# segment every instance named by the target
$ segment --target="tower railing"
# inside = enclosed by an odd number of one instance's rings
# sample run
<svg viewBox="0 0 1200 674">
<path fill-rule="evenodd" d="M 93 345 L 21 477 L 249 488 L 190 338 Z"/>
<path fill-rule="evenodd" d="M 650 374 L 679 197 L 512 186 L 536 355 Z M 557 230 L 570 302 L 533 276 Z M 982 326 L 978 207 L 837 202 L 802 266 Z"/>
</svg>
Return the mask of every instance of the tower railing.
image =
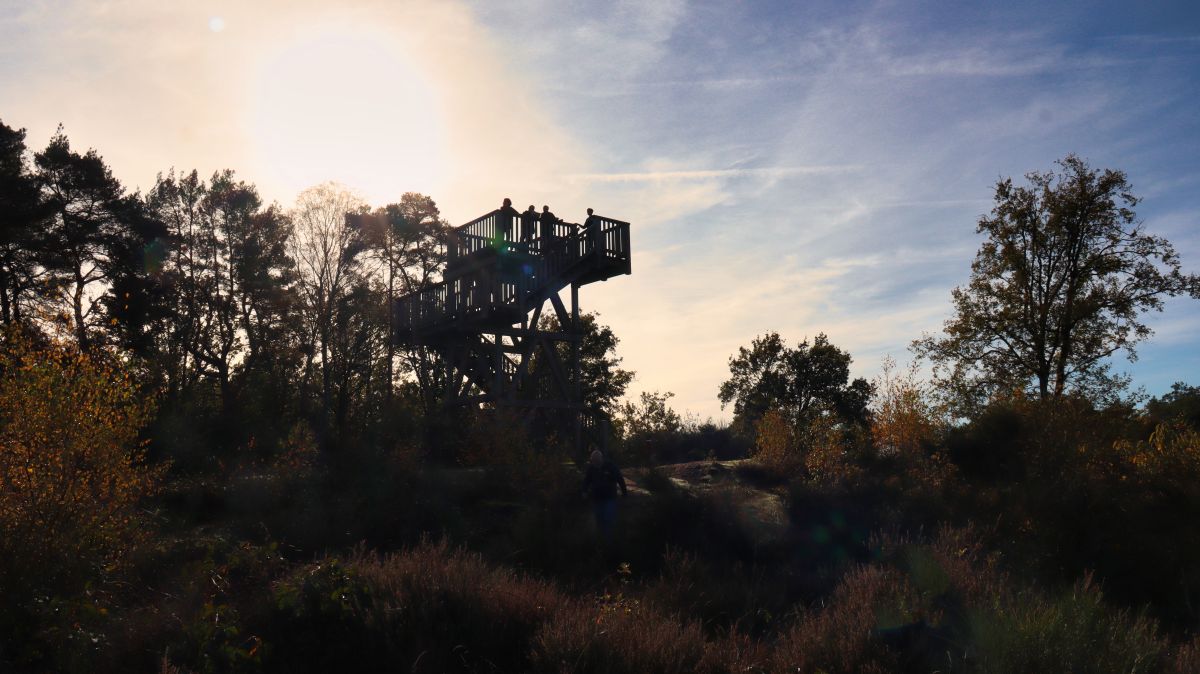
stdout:
<svg viewBox="0 0 1200 674">
<path fill-rule="evenodd" d="M 501 227 L 501 211 L 494 211 L 454 230 L 448 248 L 448 270 L 467 265 L 465 273 L 448 274 L 448 279 L 417 292 L 398 298 L 394 315 L 396 336 L 403 338 L 453 322 L 492 317 L 513 318 L 511 309 L 522 313 L 526 302 L 555 292 L 581 277 L 582 272 L 595 272 L 605 278 L 616 273 L 629 273 L 630 248 L 629 223 L 599 216 L 597 231 L 584 234 L 575 223 L 557 222 L 538 236 L 521 237 L 519 218 L 515 218 L 506 238 Z M 471 260 L 484 261 L 488 255 L 498 257 L 497 263 L 469 265 Z"/>
</svg>

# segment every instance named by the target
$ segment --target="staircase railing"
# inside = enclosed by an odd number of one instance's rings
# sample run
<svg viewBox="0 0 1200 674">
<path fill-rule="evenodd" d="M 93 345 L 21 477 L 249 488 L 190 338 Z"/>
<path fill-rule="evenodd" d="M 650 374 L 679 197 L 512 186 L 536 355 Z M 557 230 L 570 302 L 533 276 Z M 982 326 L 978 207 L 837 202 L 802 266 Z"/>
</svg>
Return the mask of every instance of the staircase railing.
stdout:
<svg viewBox="0 0 1200 674">
<path fill-rule="evenodd" d="M 491 248 L 501 257 L 514 252 L 528 254 L 512 260 L 518 267 L 506 273 L 468 273 L 397 298 L 394 329 L 399 338 L 450 321 L 473 316 L 502 307 L 519 307 L 521 302 L 560 290 L 550 287 L 553 280 L 564 278 L 570 269 L 596 253 L 605 266 L 624 266 L 624 272 L 628 273 L 629 253 L 629 223 L 599 216 L 600 226 L 595 234 L 581 235 L 576 224 L 561 222 L 555 223 L 547 235 L 528 238 L 525 242 L 504 240 L 499 235 L 500 211 L 494 211 L 454 230 L 449 247 L 449 264 L 453 265 L 469 256 Z M 518 217 L 509 233 L 511 238 L 520 225 Z"/>
</svg>

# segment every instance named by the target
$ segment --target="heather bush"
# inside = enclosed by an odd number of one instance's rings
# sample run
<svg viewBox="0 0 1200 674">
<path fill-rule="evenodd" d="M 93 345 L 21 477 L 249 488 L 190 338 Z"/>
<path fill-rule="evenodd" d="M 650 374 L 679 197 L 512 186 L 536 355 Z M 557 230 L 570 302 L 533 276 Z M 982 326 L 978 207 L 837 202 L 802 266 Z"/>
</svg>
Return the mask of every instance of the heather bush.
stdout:
<svg viewBox="0 0 1200 674">
<path fill-rule="evenodd" d="M 1177 645 L 1172 651 L 1165 670 L 1174 674 L 1189 674 L 1200 670 L 1200 636 L 1195 636 L 1190 641 Z"/>
<path fill-rule="evenodd" d="M 290 671 L 332 669 L 350 661 L 363 670 L 401 669 L 423 672 L 496 670 L 515 671 L 526 668 L 528 645 L 536 630 L 565 600 L 551 585 L 490 566 L 478 556 L 440 544 L 425 543 L 400 553 L 382 556 L 362 552 L 343 564 L 333 560 L 302 569 L 275 586 L 276 611 L 266 638 L 272 646 L 270 668 Z"/>
<path fill-rule="evenodd" d="M 900 662 L 897 653 L 889 649 L 883 641 L 873 636 L 881 630 L 894 629 L 912 622 L 913 591 L 899 572 L 880 566 L 859 566 L 845 573 L 823 607 L 803 612 L 791 627 L 775 643 L 771 653 L 772 671 L 807 672 L 895 672 Z"/>
<path fill-rule="evenodd" d="M 939 665 L 989 672 L 1092 671 L 1101 672 L 1158 671 L 1168 650 L 1152 618 L 1108 606 L 1090 576 L 1085 576 L 1068 591 L 1048 594 L 1017 583 L 999 569 L 999 555 L 984 550 L 975 531 L 960 529 L 944 529 L 929 543 L 914 543 L 899 535 L 876 538 L 882 566 L 900 572 L 911 592 L 906 598 L 911 620 L 903 639 L 891 639 L 907 666 L 923 662 L 928 669 Z M 876 631 L 885 641 L 897 632 Z M 1179 658 L 1189 657 L 1185 647 L 1176 650 Z"/>
<path fill-rule="evenodd" d="M 1105 604 L 1101 593 L 1089 576 L 1078 582 L 1071 591 L 1049 599 L 1027 591 L 1000 603 L 991 611 L 979 611 L 972 616 L 971 633 L 975 648 L 972 659 L 980 672 L 1086 671 L 1091 672 L 1138 672 L 1159 671 L 1165 647 L 1157 635 L 1155 623 L 1143 616 L 1112 609 Z"/>
<path fill-rule="evenodd" d="M 696 622 L 684 622 L 659 614 L 636 599 L 619 595 L 604 595 L 592 603 L 574 602 L 560 609 L 535 635 L 532 646 L 532 670 L 539 672 L 601 672 L 610 674 L 651 672 L 672 673 L 729 671 L 729 663 L 723 661 L 723 650 L 707 640 L 701 627 Z"/>
<path fill-rule="evenodd" d="M 732 633 L 756 638 L 770 633 L 783 623 L 794 602 L 799 598 L 788 574 L 781 575 L 778 568 L 769 568 L 764 565 L 736 563 L 719 568 L 694 552 L 685 552 L 669 546 L 664 552 L 659 575 L 648 580 L 639 590 L 638 597 L 648 606 L 653 607 L 662 614 L 684 616 L 699 623 L 711 638 L 723 637 Z"/>
</svg>

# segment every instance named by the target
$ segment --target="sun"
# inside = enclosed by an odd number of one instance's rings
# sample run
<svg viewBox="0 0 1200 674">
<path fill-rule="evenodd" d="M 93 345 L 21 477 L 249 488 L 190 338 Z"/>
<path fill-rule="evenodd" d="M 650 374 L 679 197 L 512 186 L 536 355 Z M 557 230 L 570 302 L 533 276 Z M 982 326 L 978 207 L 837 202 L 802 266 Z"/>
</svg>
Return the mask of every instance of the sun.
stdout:
<svg viewBox="0 0 1200 674">
<path fill-rule="evenodd" d="M 248 93 L 248 130 L 254 163 L 268 172 L 271 182 L 292 193 L 327 180 L 343 182 L 377 205 L 397 200 L 406 190 L 435 194 L 445 181 L 446 163 L 444 132 L 437 88 L 403 50 L 403 35 L 387 35 L 373 28 L 340 26 L 298 32 L 262 56 Z"/>
</svg>

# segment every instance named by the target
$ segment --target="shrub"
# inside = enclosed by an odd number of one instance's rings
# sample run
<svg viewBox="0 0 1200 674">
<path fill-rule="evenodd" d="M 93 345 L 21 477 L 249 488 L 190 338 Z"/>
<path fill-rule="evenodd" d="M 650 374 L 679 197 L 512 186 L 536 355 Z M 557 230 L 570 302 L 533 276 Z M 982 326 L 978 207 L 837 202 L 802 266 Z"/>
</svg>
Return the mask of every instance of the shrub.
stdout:
<svg viewBox="0 0 1200 674">
<path fill-rule="evenodd" d="M 666 546 L 673 546 L 684 552 L 703 554 L 708 561 L 719 564 L 754 561 L 758 551 L 751 533 L 745 529 L 736 495 L 724 489 L 694 493 L 684 488 L 657 493 L 634 509 L 630 508 L 623 515 L 625 523 L 618 529 L 616 546 L 625 556 L 622 561 L 632 561 L 636 568 L 647 572 L 656 571 Z"/>
<path fill-rule="evenodd" d="M 811 480 L 823 483 L 851 483 L 861 477 L 861 468 L 852 459 L 849 451 L 861 445 L 862 437 L 856 437 L 853 429 L 840 422 L 833 415 L 817 415 L 800 429 L 799 441 L 803 448 L 803 461 L 804 471 Z"/>
<path fill-rule="evenodd" d="M 1175 500 L 1200 505 L 1199 492 L 1196 485 L 1200 483 L 1200 432 L 1181 421 L 1175 421 L 1158 425 L 1148 440 L 1134 443 L 1123 441 L 1116 443 L 1115 448 L 1132 467 L 1134 475 L 1144 486 Z"/>
<path fill-rule="evenodd" d="M 20 337 L 11 339 L 0 357 L 0 591 L 9 606 L 34 593 L 70 594 L 87 582 L 113 570 L 146 529 L 135 505 L 157 487 L 164 468 L 144 465 L 138 435 L 152 408 L 140 395 L 122 366 L 59 345 L 35 346 Z"/>
<path fill-rule="evenodd" d="M 683 419 L 668 404 L 668 400 L 675 395 L 670 392 L 661 393 L 657 392 L 642 392 L 637 402 L 627 401 L 618 406 L 615 424 L 623 439 L 625 457 L 631 461 L 647 465 L 661 461 L 655 450 L 673 438 L 678 437 L 683 426 Z"/>
<path fill-rule="evenodd" d="M 904 373 L 897 373 L 895 362 L 888 357 L 883 363 L 881 375 L 875 380 L 874 385 L 877 394 L 873 405 L 871 421 L 871 437 L 874 444 L 880 451 L 907 454 L 919 452 L 934 442 L 943 424 L 927 386 L 920 381 L 915 361 Z"/>
<path fill-rule="evenodd" d="M 983 672 L 1055 671 L 1134 672 L 1158 671 L 1164 650 L 1152 620 L 1107 608 L 1100 591 L 1088 576 L 1076 584 L 1070 592 L 1056 598 L 1048 599 L 1027 592 L 1000 604 L 994 612 L 979 612 L 973 618 L 971 628 L 977 650 L 976 667 Z"/>
<path fill-rule="evenodd" d="M 507 409 L 472 410 L 471 418 L 462 430 L 464 434 L 458 460 L 461 465 L 472 466 L 508 465 L 519 464 L 522 458 L 531 452 L 530 441 L 523 417 L 517 412 Z"/>
<path fill-rule="evenodd" d="M 639 479 L 640 486 L 652 494 L 667 493 L 672 493 L 678 489 L 677 486 L 665 472 L 656 467 L 652 467 L 646 469 Z"/>
<path fill-rule="evenodd" d="M 703 631 L 696 622 L 683 622 L 660 615 L 637 600 L 621 595 L 603 595 L 593 604 L 574 602 L 561 608 L 550 621 L 543 624 L 532 642 L 532 670 L 538 672 L 591 672 L 639 674 L 643 672 L 672 673 L 729 671 L 720 651 L 706 640 Z"/>
<path fill-rule="evenodd" d="M 892 629 L 911 622 L 912 589 L 897 571 L 879 566 L 859 566 L 844 575 L 823 608 L 803 613 L 793 626 L 778 639 L 772 654 L 772 671 L 811 672 L 896 672 L 899 658 L 878 639 L 871 638 L 880 629 Z"/>
<path fill-rule="evenodd" d="M 1200 635 L 1192 637 L 1192 640 L 1179 645 L 1175 648 L 1165 670 L 1174 674 L 1189 674 L 1200 671 Z"/>
<path fill-rule="evenodd" d="M 791 423 L 783 412 L 773 409 L 765 413 L 755 424 L 756 444 L 754 458 L 770 471 L 780 475 L 794 475 L 804 464 L 804 458 L 801 454 Z"/>
<path fill-rule="evenodd" d="M 439 544 L 424 543 L 401 553 L 384 556 L 360 553 L 344 564 L 333 559 L 304 569 L 278 584 L 275 590 L 277 610 L 265 635 L 272 647 L 269 667 L 283 671 L 331 670 L 352 661 L 361 670 L 374 671 L 401 669 L 424 672 L 492 670 L 517 671 L 527 670 L 527 648 L 536 630 L 565 600 L 551 585 L 488 566 L 480 557 Z"/>
<path fill-rule="evenodd" d="M 704 558 L 669 547 L 663 554 L 660 575 L 646 583 L 639 595 L 643 602 L 665 615 L 680 615 L 699 622 L 708 634 L 719 639 L 730 634 L 732 629 L 745 636 L 759 636 L 776 628 L 796 599 L 787 574 L 772 574 L 774 570 L 760 565 L 732 564 L 718 570 Z"/>
<path fill-rule="evenodd" d="M 998 401 L 988 407 L 977 417 L 965 425 L 949 430 L 946 440 L 946 446 L 952 459 L 967 476 L 984 483 L 1017 480 L 1024 476 L 1025 468 L 1019 452 L 1021 440 L 1028 435 L 1026 418 L 1018 408 L 1009 401 Z"/>
</svg>

